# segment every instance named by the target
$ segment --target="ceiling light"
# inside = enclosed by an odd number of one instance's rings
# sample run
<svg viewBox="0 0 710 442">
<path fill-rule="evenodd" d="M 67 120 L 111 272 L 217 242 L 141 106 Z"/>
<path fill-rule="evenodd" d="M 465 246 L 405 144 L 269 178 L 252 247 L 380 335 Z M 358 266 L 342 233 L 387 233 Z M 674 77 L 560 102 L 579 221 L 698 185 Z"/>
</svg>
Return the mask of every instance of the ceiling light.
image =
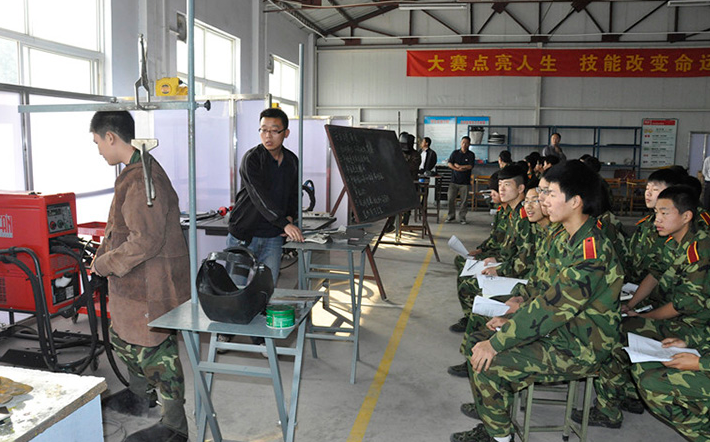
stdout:
<svg viewBox="0 0 710 442">
<path fill-rule="evenodd" d="M 695 6 L 710 6 L 710 0 L 669 0 L 667 4 L 668 7 L 674 7 Z"/>
<path fill-rule="evenodd" d="M 467 4 L 463 3 L 401 3 L 398 7 L 399 10 L 407 10 L 411 11 L 414 10 L 457 10 L 466 9 Z"/>
</svg>

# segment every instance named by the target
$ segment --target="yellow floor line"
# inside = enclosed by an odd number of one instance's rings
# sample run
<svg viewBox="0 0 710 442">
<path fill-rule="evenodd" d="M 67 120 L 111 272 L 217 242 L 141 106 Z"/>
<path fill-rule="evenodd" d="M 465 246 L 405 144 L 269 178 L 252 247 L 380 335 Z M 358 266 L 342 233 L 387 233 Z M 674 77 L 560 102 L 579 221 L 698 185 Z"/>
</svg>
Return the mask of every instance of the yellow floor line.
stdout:
<svg viewBox="0 0 710 442">
<path fill-rule="evenodd" d="M 362 441 L 379 398 L 382 388 L 399 345 L 418 294 L 433 254 L 433 249 L 430 249 L 427 254 L 417 276 L 406 303 L 399 317 L 373 380 L 369 388 L 354 424 L 348 437 L 347 442 L 358 442 Z M 443 228 L 443 224 L 441 224 L 437 232 L 437 237 Z"/>
</svg>

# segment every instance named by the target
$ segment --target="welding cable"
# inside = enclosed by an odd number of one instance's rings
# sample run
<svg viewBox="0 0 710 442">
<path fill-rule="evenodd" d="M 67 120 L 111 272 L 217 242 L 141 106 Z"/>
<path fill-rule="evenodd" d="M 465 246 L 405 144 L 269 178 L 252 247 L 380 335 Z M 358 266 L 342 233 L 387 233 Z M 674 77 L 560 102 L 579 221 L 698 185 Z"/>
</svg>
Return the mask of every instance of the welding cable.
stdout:
<svg viewBox="0 0 710 442">
<path fill-rule="evenodd" d="M 303 183 L 302 187 L 302 191 L 305 191 L 309 198 L 309 206 L 303 211 L 312 211 L 314 208 L 316 203 L 315 188 L 314 184 L 312 180 L 308 180 Z"/>
<path fill-rule="evenodd" d="M 51 323 L 48 319 L 46 300 L 44 294 L 43 286 L 40 282 L 42 278 L 41 270 L 37 256 L 32 249 L 13 247 L 9 249 L 0 250 L 0 262 L 13 265 L 19 268 L 22 272 L 26 274 L 30 283 L 35 300 L 35 311 L 37 327 L 37 331 L 41 354 L 45 364 L 51 371 L 57 371 L 56 350 L 54 343 L 51 337 L 47 338 L 47 329 L 51 334 Z M 34 274 L 17 256 L 18 253 L 26 253 L 33 259 L 36 271 Z M 38 307 L 42 307 L 40 312 L 36 311 Z"/>
<path fill-rule="evenodd" d="M 52 240 L 50 243 L 50 253 L 62 254 L 68 256 L 77 262 L 82 282 L 83 292 L 72 304 L 73 311 L 76 313 L 77 307 L 83 304 L 86 308 L 89 321 L 90 331 L 90 348 L 89 353 L 85 358 L 59 365 L 80 375 L 92 361 L 98 357 L 97 351 L 98 345 L 98 333 L 97 320 L 95 308 L 93 301 L 93 286 L 90 282 L 81 256 L 68 246 L 61 242 Z"/>
<path fill-rule="evenodd" d="M 90 293 L 95 293 L 97 290 L 99 294 L 100 312 L 100 323 L 102 335 L 102 340 L 106 356 L 111 367 L 120 382 L 128 387 L 128 382 L 122 374 L 114 357 L 113 347 L 110 341 L 108 311 L 106 300 L 107 294 L 107 279 L 97 275 L 92 275 L 90 282 L 92 286 Z M 82 256 L 90 257 L 95 256 L 97 249 L 92 241 L 84 241 L 75 236 L 64 236 L 55 239 L 60 241 L 70 248 L 78 249 L 82 248 Z"/>
</svg>

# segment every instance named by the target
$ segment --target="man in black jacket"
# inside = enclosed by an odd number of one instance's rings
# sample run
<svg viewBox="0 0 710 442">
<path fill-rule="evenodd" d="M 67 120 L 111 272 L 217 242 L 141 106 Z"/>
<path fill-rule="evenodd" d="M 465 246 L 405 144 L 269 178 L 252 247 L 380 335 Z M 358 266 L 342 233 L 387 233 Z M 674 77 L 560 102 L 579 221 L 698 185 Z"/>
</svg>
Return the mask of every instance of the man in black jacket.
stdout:
<svg viewBox="0 0 710 442">
<path fill-rule="evenodd" d="M 298 194 L 300 187 L 298 181 L 298 159 L 295 154 L 283 146 L 283 140 L 289 136 L 288 118 L 284 112 L 277 108 L 270 108 L 261 112 L 259 131 L 262 143 L 246 152 L 240 166 L 241 188 L 237 195 L 235 206 L 230 215 L 227 246 L 241 245 L 248 246 L 255 254 L 258 260 L 271 269 L 274 285 L 278 279 L 284 238 L 300 242 L 304 240 L 301 230 L 293 223 L 298 215 Z"/>
<path fill-rule="evenodd" d="M 428 172 L 433 172 L 434 169 L 437 163 L 437 155 L 435 151 L 431 147 L 431 139 L 428 137 L 424 137 L 421 142 L 420 145 L 421 162 L 419 172 L 421 174 Z"/>
</svg>

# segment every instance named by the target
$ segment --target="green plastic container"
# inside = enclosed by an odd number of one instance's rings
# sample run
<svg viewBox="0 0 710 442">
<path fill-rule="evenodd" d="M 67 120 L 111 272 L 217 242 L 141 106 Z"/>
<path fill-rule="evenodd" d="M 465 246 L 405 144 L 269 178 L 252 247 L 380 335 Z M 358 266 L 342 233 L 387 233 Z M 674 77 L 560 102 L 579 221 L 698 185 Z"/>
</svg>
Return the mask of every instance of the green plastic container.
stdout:
<svg viewBox="0 0 710 442">
<path fill-rule="evenodd" d="M 268 328 L 281 329 L 293 327 L 295 323 L 295 310 L 293 306 L 287 305 L 270 305 L 272 304 L 266 306 L 266 324 Z"/>
</svg>

